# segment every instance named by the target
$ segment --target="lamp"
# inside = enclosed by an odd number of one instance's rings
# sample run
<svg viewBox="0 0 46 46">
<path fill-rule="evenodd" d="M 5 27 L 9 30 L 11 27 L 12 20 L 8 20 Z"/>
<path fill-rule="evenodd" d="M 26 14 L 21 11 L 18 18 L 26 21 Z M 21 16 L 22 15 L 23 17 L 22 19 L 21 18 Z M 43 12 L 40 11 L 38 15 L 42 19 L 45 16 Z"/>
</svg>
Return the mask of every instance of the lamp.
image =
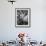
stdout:
<svg viewBox="0 0 46 46">
<path fill-rule="evenodd" d="M 8 2 L 11 2 L 12 4 L 17 1 L 14 0 L 8 0 Z"/>
</svg>

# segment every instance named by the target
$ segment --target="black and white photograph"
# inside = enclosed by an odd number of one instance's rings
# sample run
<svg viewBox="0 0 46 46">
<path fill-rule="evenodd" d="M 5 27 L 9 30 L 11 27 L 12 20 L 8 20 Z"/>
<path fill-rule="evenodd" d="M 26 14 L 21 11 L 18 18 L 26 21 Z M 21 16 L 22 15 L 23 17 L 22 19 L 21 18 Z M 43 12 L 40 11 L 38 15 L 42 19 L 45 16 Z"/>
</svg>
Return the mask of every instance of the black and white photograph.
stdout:
<svg viewBox="0 0 46 46">
<path fill-rule="evenodd" d="M 29 27 L 30 25 L 30 21 L 31 23 L 30 18 L 31 14 L 30 13 L 30 8 L 18 8 L 14 9 L 16 10 L 16 16 L 15 14 L 16 20 L 15 22 L 17 27 Z"/>
</svg>

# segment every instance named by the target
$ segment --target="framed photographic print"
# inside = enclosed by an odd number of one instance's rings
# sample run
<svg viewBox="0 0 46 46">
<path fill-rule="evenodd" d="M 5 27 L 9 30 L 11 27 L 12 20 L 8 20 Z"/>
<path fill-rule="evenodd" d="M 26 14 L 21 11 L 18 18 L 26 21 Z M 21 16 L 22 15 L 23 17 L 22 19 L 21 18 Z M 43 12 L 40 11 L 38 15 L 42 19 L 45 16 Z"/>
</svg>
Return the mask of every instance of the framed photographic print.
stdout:
<svg viewBox="0 0 46 46">
<path fill-rule="evenodd" d="M 29 8 L 16 8 L 15 11 L 15 26 L 18 27 L 30 27 L 31 25 L 31 9 Z"/>
</svg>

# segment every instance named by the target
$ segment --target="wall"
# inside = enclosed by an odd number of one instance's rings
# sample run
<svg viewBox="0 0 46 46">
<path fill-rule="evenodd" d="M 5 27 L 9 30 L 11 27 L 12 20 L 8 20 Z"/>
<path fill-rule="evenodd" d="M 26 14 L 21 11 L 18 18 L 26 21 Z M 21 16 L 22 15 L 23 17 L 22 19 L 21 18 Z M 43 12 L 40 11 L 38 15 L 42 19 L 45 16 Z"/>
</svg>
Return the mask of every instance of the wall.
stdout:
<svg viewBox="0 0 46 46">
<path fill-rule="evenodd" d="M 33 40 L 37 40 L 38 41 L 42 40 L 46 40 L 45 34 L 46 36 L 46 30 L 45 32 L 46 28 L 46 20 L 45 22 L 46 18 L 46 15 L 45 10 L 46 12 L 45 7 L 45 0 L 44 1 L 42 0 L 17 0 L 16 3 L 15 2 L 13 6 L 10 2 L 7 2 L 7 0 L 0 0 L 0 41 L 5 40 L 5 41 L 8 40 L 15 40 L 19 32 L 23 32 L 28 33 Z M 31 8 L 31 27 L 29 28 L 16 28 L 15 25 L 15 8 Z"/>
</svg>

